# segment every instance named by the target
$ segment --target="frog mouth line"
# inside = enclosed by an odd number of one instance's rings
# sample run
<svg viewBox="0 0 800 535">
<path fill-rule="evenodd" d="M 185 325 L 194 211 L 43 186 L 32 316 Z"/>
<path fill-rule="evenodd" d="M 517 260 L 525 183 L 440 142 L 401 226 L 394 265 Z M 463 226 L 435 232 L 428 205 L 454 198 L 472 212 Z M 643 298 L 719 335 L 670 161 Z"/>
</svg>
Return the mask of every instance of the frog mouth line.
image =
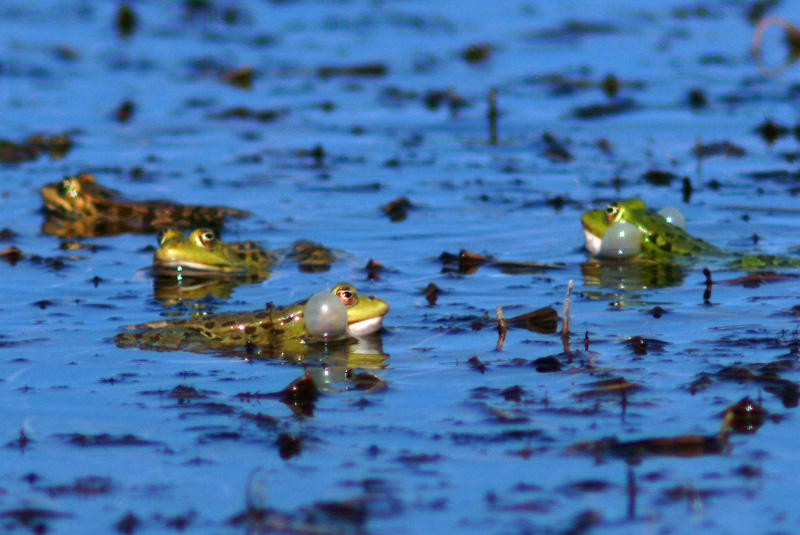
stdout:
<svg viewBox="0 0 800 535">
<path fill-rule="evenodd" d="M 363 336 L 374 333 L 380 329 L 382 325 L 383 315 L 348 324 L 348 332 L 353 336 Z"/>
<path fill-rule="evenodd" d="M 156 270 L 162 271 L 166 269 L 170 271 L 174 270 L 176 274 L 182 274 L 186 275 L 197 274 L 212 274 L 217 273 L 234 274 L 247 272 L 244 268 L 232 268 L 224 266 L 211 266 L 207 264 L 196 263 L 183 261 L 178 262 L 160 262 L 158 265 L 154 266 Z"/>
</svg>

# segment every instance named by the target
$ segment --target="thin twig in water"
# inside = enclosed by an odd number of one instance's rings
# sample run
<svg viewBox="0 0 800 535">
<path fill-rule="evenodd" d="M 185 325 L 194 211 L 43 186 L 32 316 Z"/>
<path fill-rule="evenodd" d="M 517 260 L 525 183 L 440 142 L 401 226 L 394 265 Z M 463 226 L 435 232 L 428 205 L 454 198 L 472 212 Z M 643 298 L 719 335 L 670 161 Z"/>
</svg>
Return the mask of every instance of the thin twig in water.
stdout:
<svg viewBox="0 0 800 535">
<path fill-rule="evenodd" d="M 708 268 L 704 268 L 703 273 L 706 278 L 705 288 L 703 297 L 705 305 L 711 305 L 710 300 L 713 284 L 713 282 L 710 270 Z"/>
<path fill-rule="evenodd" d="M 501 351 L 506 337 L 507 329 L 507 325 L 503 315 L 503 311 L 501 306 L 496 306 L 496 312 L 498 323 L 498 331 L 499 335 L 496 347 L 496 351 Z"/>
<path fill-rule="evenodd" d="M 498 139 L 497 126 L 499 114 L 497 106 L 497 93 L 495 88 L 491 88 L 489 94 L 489 108 L 487 115 L 489 122 L 489 144 L 494 145 L 498 144 Z"/>
<path fill-rule="evenodd" d="M 573 280 L 570 278 L 568 285 L 563 311 L 562 330 L 561 334 L 564 353 L 570 353 L 569 334 L 569 319 L 571 295 L 573 287 Z"/>
</svg>

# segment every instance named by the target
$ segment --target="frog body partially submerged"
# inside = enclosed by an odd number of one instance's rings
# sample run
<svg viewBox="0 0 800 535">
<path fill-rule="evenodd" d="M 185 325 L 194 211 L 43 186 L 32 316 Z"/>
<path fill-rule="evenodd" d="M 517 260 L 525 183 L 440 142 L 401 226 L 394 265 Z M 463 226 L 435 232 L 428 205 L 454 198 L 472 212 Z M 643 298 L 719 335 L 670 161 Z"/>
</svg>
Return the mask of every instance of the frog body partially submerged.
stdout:
<svg viewBox="0 0 800 535">
<path fill-rule="evenodd" d="M 590 210 L 584 213 L 581 219 L 586 239 L 586 248 L 594 255 L 598 254 L 601 242 L 607 230 L 617 223 L 626 222 L 635 225 L 641 232 L 642 241 L 640 257 L 649 261 L 662 262 L 673 262 L 682 258 L 711 257 L 728 257 L 727 267 L 734 269 L 755 269 L 771 267 L 800 267 L 800 259 L 776 255 L 759 254 L 747 255 L 726 252 L 703 240 L 693 236 L 683 229 L 670 223 L 660 214 L 648 208 L 644 202 L 639 199 L 629 199 L 609 204 L 605 209 Z"/>
<path fill-rule="evenodd" d="M 208 227 L 219 230 L 225 217 L 245 217 L 251 214 L 246 211 L 227 207 L 187 205 L 161 200 L 134 201 L 125 199 L 118 191 L 99 185 L 93 175 L 85 172 L 45 186 L 40 190 L 45 209 L 50 217 L 43 227 L 44 232 L 66 237 L 112 235 L 126 232 L 139 233 L 151 233 L 170 227 Z"/>
<path fill-rule="evenodd" d="M 134 347 L 159 351 L 184 350 L 196 351 L 209 350 L 230 350 L 245 349 L 250 353 L 267 356 L 277 356 L 301 352 L 309 340 L 304 316 L 305 300 L 283 307 L 270 306 L 258 311 L 211 314 L 176 320 L 163 320 L 128 326 L 131 331 L 117 334 L 113 340 L 121 347 Z M 383 318 L 390 308 L 383 299 L 372 296 L 360 296 L 352 284 L 343 282 L 335 285 L 331 292 L 344 302 L 347 313 L 347 331 L 350 336 L 357 337 L 374 333 L 381 328 Z"/>
<path fill-rule="evenodd" d="M 153 263 L 154 271 L 160 276 L 253 275 L 268 276 L 268 270 L 277 262 L 278 254 L 261 249 L 257 243 L 252 241 L 240 242 L 225 242 L 218 240 L 214 231 L 208 228 L 198 228 L 185 235 L 176 228 L 169 228 L 162 231 L 159 237 L 159 248 L 154 252 Z"/>
</svg>

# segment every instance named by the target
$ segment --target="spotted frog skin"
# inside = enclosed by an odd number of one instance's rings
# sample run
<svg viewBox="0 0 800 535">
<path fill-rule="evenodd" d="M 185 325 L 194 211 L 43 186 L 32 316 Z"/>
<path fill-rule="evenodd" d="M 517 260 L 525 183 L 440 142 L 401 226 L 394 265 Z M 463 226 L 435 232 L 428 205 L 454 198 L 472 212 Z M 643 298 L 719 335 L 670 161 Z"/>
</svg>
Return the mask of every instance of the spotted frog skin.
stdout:
<svg viewBox="0 0 800 535">
<path fill-rule="evenodd" d="M 99 185 L 92 174 L 82 173 L 47 185 L 40 190 L 45 209 L 50 217 L 43 227 L 44 232 L 65 237 L 113 235 L 127 232 L 138 233 L 151 233 L 170 227 L 210 227 L 218 230 L 226 217 L 245 217 L 251 214 L 246 211 L 225 207 L 185 205 L 163 200 L 143 201 L 132 201 L 125 199 L 115 190 Z"/>
<path fill-rule="evenodd" d="M 159 248 L 155 251 L 153 259 L 154 271 L 160 275 L 202 276 L 207 275 L 252 275 L 267 274 L 267 270 L 277 261 L 277 254 L 262 250 L 256 242 L 223 242 L 218 240 L 215 232 L 208 228 L 198 228 L 186 235 L 176 228 L 169 228 L 162 231 L 159 237 Z"/>
<path fill-rule="evenodd" d="M 606 208 L 588 211 L 583 214 L 582 221 L 586 238 L 586 248 L 593 254 L 598 254 L 600 247 L 600 243 L 608 228 L 619 222 L 627 222 L 635 225 L 642 231 L 642 258 L 658 262 L 672 261 L 680 258 L 703 257 L 721 257 L 734 258 L 727 263 L 727 267 L 734 269 L 756 269 L 770 267 L 800 267 L 800 259 L 775 255 L 739 255 L 725 252 L 703 240 L 692 236 L 684 230 L 668 222 L 664 217 L 647 207 L 642 200 L 634 198 L 609 204 Z"/>
<path fill-rule="evenodd" d="M 208 314 L 185 319 L 156 321 L 126 327 L 133 331 L 116 334 L 114 340 L 118 346 L 162 351 L 183 350 L 195 351 L 245 349 L 250 353 L 274 357 L 301 352 L 306 342 L 306 327 L 304 317 L 305 300 L 283 307 L 276 307 L 269 305 L 264 309 L 251 312 Z M 378 331 L 382 325 L 382 320 L 389 309 L 388 303 L 377 297 L 359 295 L 353 284 L 342 282 L 335 285 L 331 291 L 342 300 L 346 307 L 348 319 L 348 333 L 355 337 L 364 336 Z"/>
</svg>

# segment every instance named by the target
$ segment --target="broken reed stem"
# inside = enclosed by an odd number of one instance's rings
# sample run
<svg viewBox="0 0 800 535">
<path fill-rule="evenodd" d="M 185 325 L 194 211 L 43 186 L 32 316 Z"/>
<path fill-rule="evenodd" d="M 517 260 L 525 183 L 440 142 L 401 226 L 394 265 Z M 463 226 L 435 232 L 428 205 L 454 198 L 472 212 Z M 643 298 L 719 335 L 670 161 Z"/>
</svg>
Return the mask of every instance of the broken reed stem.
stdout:
<svg viewBox="0 0 800 535">
<path fill-rule="evenodd" d="M 499 112 L 497 108 L 497 97 L 496 88 L 491 88 L 489 94 L 489 108 L 487 115 L 489 122 L 489 144 L 494 145 L 498 144 L 497 123 L 499 115 Z"/>
<path fill-rule="evenodd" d="M 563 311 L 562 330 L 561 334 L 564 351 L 566 353 L 570 353 L 569 336 L 569 320 L 571 297 L 573 286 L 573 281 L 571 278 L 568 283 L 567 292 L 564 304 Z"/>
<path fill-rule="evenodd" d="M 708 268 L 704 268 L 703 273 L 706 279 L 705 286 L 704 294 L 703 296 L 704 304 L 709 305 L 710 303 L 710 299 L 712 291 L 713 282 L 710 270 Z"/>
<path fill-rule="evenodd" d="M 499 334 L 497 343 L 495 351 L 501 351 L 506 337 L 507 330 L 508 330 L 506 322 L 503 315 L 503 311 L 501 306 L 496 306 L 496 312 L 498 324 L 498 334 Z"/>
</svg>

